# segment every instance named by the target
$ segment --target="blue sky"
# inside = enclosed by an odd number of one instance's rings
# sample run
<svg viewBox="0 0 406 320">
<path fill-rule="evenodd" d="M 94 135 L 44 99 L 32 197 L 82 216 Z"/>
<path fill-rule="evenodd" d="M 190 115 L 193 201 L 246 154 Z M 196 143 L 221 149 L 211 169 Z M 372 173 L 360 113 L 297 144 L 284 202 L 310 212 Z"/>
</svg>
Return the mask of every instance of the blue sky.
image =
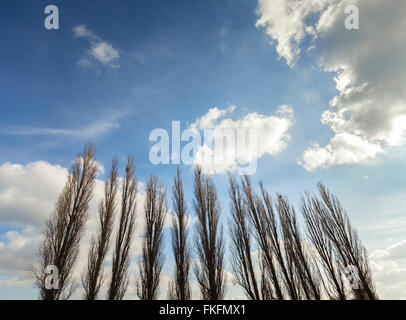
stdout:
<svg viewBox="0 0 406 320">
<path fill-rule="evenodd" d="M 252 178 L 256 181 L 262 179 L 272 193 L 280 191 L 296 202 L 304 190 L 314 191 L 317 182 L 322 181 L 341 199 L 369 252 L 389 250 L 388 246 L 400 243 L 405 240 L 406 222 L 404 216 L 406 185 L 406 149 L 402 139 L 395 143 L 382 133 L 380 139 L 375 132 L 390 131 L 394 128 L 355 130 L 362 125 L 351 122 L 341 131 L 332 130 L 334 124 L 320 123 L 321 116 L 335 96 L 340 96 L 341 92 L 336 86 L 340 71 L 325 71 L 337 61 L 350 67 L 358 77 L 374 77 L 369 83 L 379 85 L 379 78 L 387 75 L 370 59 L 374 72 L 367 74 L 352 65 L 357 58 L 345 54 L 334 56 L 336 33 L 330 30 L 320 34 L 320 43 L 308 34 L 299 41 L 289 40 L 292 47 L 301 49 L 293 64 L 288 65 L 287 56 L 276 49 L 285 40 L 269 22 L 255 26 L 261 17 L 278 25 L 280 17 L 270 14 L 265 0 L 145 1 L 120 0 L 80 1 L 52 1 L 59 8 L 60 30 L 44 29 L 44 9 L 48 1 L 15 0 L 0 2 L 1 71 L 0 76 L 0 167 L 6 163 L 18 164 L 25 168 L 30 163 L 45 161 L 51 166 L 67 168 L 86 142 L 93 141 L 97 150 L 96 159 L 108 170 L 112 156 L 118 156 L 123 166 L 128 153 L 135 155 L 137 177 L 144 183 L 152 172 L 168 184 L 170 192 L 176 165 L 152 165 L 149 160 L 149 133 L 157 127 L 170 131 L 172 121 L 179 120 L 183 131 L 213 108 L 225 109 L 232 105 L 237 107 L 228 118 L 235 120 L 252 113 L 268 116 L 275 115 L 281 105 L 288 105 L 295 113 L 287 133 L 291 136 L 286 147 L 275 155 L 263 155 L 258 161 L 258 170 Z M 297 162 L 314 142 L 321 146 L 332 145 L 331 158 L 342 159 L 330 139 L 341 132 L 358 136 L 372 144 L 379 144 L 385 152 L 355 160 L 361 153 L 350 150 L 351 161 L 335 160 L 308 170 Z M 31 298 L 36 296 L 35 290 L 25 284 L 2 284 L 1 280 L 23 279 L 22 273 L 13 275 L 9 267 L 1 267 L 2 246 L 0 245 L 0 298 Z M 8 245 L 7 231 L 15 231 L 21 234 L 32 225 L 27 220 L 3 218 L 0 211 L 0 244 Z M 106 63 L 91 55 L 92 41 L 109 45 L 119 55 Z M 214 175 L 222 204 L 224 223 L 228 214 L 227 184 L 226 173 Z M 301 15 L 300 23 L 315 25 L 325 7 Z M 187 195 L 191 201 L 192 172 L 190 166 L 182 165 Z M 10 210 L 11 204 L 3 205 L 1 195 L 13 188 L 5 183 L 6 172 L 0 185 L 0 210 Z M 378 0 L 370 8 L 365 1 L 358 0 L 366 21 L 377 7 Z M 395 96 L 404 109 L 404 89 L 383 92 L 388 96 Z M 81 25 L 91 36 L 78 36 L 74 30 Z M 365 119 L 372 119 L 375 109 L 365 106 Z M 389 63 L 392 57 L 385 50 L 378 58 Z M 398 297 L 406 297 L 406 286 L 397 289 Z M 403 53 L 406 41 L 402 38 L 397 41 Z M 286 6 L 289 1 L 278 0 L 274 6 Z M 371 40 L 369 33 L 359 33 L 359 37 Z M 167 262 L 172 260 L 170 251 L 166 250 Z M 316 50 L 305 50 L 315 42 Z M 400 273 L 406 270 L 396 261 Z M 388 110 L 393 100 L 386 98 Z M 16 208 L 16 214 L 25 208 Z M 319 63 L 325 57 L 326 64 Z"/>
</svg>

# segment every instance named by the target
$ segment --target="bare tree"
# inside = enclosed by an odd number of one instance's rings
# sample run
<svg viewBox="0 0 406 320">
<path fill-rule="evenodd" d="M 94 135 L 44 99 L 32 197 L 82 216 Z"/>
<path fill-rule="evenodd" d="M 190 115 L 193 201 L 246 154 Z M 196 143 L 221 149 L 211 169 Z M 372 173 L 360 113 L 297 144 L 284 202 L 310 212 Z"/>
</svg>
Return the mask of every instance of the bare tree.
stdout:
<svg viewBox="0 0 406 320">
<path fill-rule="evenodd" d="M 172 219 L 172 247 L 175 260 L 176 269 L 174 279 L 170 284 L 169 295 L 170 299 L 185 300 L 190 300 L 191 296 L 190 290 L 189 275 L 191 260 L 190 248 L 188 244 L 188 234 L 187 225 L 188 221 L 187 206 L 184 196 L 183 186 L 180 169 L 179 167 L 177 170 L 177 175 L 174 180 L 173 195 L 173 204 L 175 215 Z"/>
<path fill-rule="evenodd" d="M 151 176 L 147 185 L 145 205 L 144 209 L 145 221 L 145 232 L 143 242 L 142 255 L 142 259 L 139 264 L 140 278 L 137 284 L 137 295 L 142 300 L 155 300 L 157 297 L 161 273 L 164 261 L 162 250 L 163 250 L 163 234 L 162 232 L 166 216 L 166 189 L 158 180 L 157 176 Z"/>
<path fill-rule="evenodd" d="M 253 300 L 268 299 L 321 299 L 326 296 L 332 299 L 378 299 L 373 282 L 366 251 L 339 200 L 323 184 L 318 184 L 319 196 L 307 194 L 301 198 L 300 206 L 304 219 L 307 237 L 303 236 L 294 207 L 285 196 L 277 194 L 276 201 L 272 200 L 268 192 L 260 181 L 260 195 L 255 192 L 247 175 L 243 177 L 240 184 L 230 175 L 229 180 L 230 211 L 231 259 L 236 283 L 242 287 L 248 298 Z M 39 251 L 39 268 L 31 268 L 41 299 L 53 300 L 68 299 L 77 287 L 73 279 L 73 269 L 79 253 L 79 244 L 88 216 L 89 201 L 92 197 L 97 169 L 92 145 L 87 143 L 82 154 L 76 158 L 70 170 L 66 184 L 51 215 L 47 220 Z M 226 285 L 224 266 L 225 245 L 220 219 L 220 206 L 214 181 L 198 167 L 194 170 L 194 209 L 197 215 L 195 246 L 198 262 L 194 266 L 194 272 L 199 285 L 202 298 L 206 300 L 224 300 Z M 137 294 L 141 300 L 153 300 L 157 298 L 161 274 L 164 262 L 163 251 L 163 231 L 166 215 L 166 188 L 154 175 L 148 181 L 144 208 L 145 230 L 142 247 L 142 258 L 139 264 L 140 277 L 137 283 Z M 137 191 L 133 156 L 128 158 L 125 176 L 122 181 L 121 211 L 113 252 L 112 273 L 107 297 L 111 300 L 122 300 L 129 285 L 130 248 L 134 235 Z M 118 169 L 117 160 L 113 160 L 111 171 L 105 182 L 104 198 L 99 205 L 99 230 L 92 236 L 86 272 L 81 277 L 88 301 L 96 299 L 104 280 L 102 265 L 110 246 L 118 188 Z M 188 244 L 189 234 L 187 229 L 188 215 L 180 169 L 178 168 L 173 187 L 173 205 L 175 213 L 172 219 L 172 245 L 176 268 L 174 279 L 170 284 L 169 295 L 171 299 L 187 300 L 191 298 L 190 285 L 191 248 Z M 49 285 L 48 268 L 58 271 L 57 286 Z M 258 249 L 258 271 L 254 263 L 253 248 Z"/>
<path fill-rule="evenodd" d="M 283 284 L 277 264 L 279 260 L 275 248 L 280 246 L 277 236 L 278 235 L 277 231 L 273 233 L 276 229 L 276 222 L 274 218 L 272 206 L 272 202 L 264 203 L 270 207 L 264 206 L 263 202 L 254 191 L 250 180 L 248 176 L 244 176 L 241 182 L 241 185 L 244 197 L 244 202 L 247 208 L 250 224 L 254 231 L 255 238 L 260 250 L 260 260 L 262 272 L 262 283 L 266 289 L 264 292 L 268 293 L 268 298 L 282 300 L 285 298 Z M 273 215 L 272 217 L 266 213 Z"/>
<path fill-rule="evenodd" d="M 68 180 L 61 194 L 58 199 L 56 206 L 50 217 L 46 222 L 46 226 L 39 249 L 40 265 L 39 269 L 32 268 L 32 272 L 36 279 L 36 285 L 39 290 L 40 299 L 49 300 L 68 299 L 71 295 L 76 287 L 73 282 L 72 277 L 73 268 L 79 252 L 79 245 L 84 226 L 88 218 L 88 212 L 89 202 L 92 197 L 97 169 L 94 159 L 95 152 L 92 144 L 87 144 L 82 153 L 73 163 L 68 176 Z M 58 289 L 54 287 L 50 289 L 47 287 L 45 270 L 51 265 L 55 267 L 58 272 Z"/>
<path fill-rule="evenodd" d="M 347 298 L 343 276 L 344 274 L 344 268 L 339 258 L 337 258 L 335 252 L 333 244 L 324 231 L 322 218 L 326 213 L 322 202 L 317 197 L 306 194 L 306 197 L 302 197 L 301 202 L 301 207 L 307 228 L 307 235 L 314 249 L 317 253 L 318 258 L 318 262 L 322 265 L 324 273 L 324 280 L 325 289 L 330 299 L 346 300 Z"/>
<path fill-rule="evenodd" d="M 278 223 L 272 199 L 269 194 L 265 189 L 262 182 L 260 182 L 260 186 L 263 205 L 258 200 L 258 210 L 263 218 L 262 219 L 263 226 L 262 233 L 267 232 L 267 236 L 270 242 L 269 250 L 272 250 L 279 276 L 281 278 L 280 283 L 281 290 L 284 292 L 284 296 L 286 296 L 293 300 L 296 300 L 300 298 L 300 294 L 293 264 L 293 260 L 291 256 L 287 254 L 288 251 L 284 242 L 282 232 Z"/>
<path fill-rule="evenodd" d="M 286 197 L 278 194 L 277 209 L 282 230 L 285 253 L 290 261 L 289 266 L 293 266 L 295 273 L 295 280 L 296 286 L 305 299 L 310 300 L 314 299 L 319 300 L 321 299 L 321 279 L 319 270 L 312 256 L 308 252 L 304 246 L 304 242 L 298 225 L 295 210 Z"/>
<path fill-rule="evenodd" d="M 137 182 L 135 175 L 134 157 L 128 157 L 126 168 L 126 174 L 123 178 L 122 189 L 121 212 L 113 256 L 111 280 L 108 292 L 108 296 L 109 300 L 121 300 L 127 291 L 129 280 L 128 270 L 130 262 L 130 250 L 134 232 L 136 208 L 136 196 L 137 192 L 136 187 Z"/>
<path fill-rule="evenodd" d="M 203 174 L 201 168 L 197 167 L 194 173 L 194 194 L 195 196 L 194 207 L 197 217 L 197 232 L 195 241 L 196 251 L 200 263 L 195 265 L 194 272 L 200 288 L 202 298 L 205 300 L 220 300 L 224 298 L 225 290 L 224 259 L 224 243 L 223 234 L 219 222 L 220 208 L 217 197 L 217 192 L 214 184 L 211 178 Z"/>
<path fill-rule="evenodd" d="M 367 251 L 359 239 L 357 231 L 352 226 L 348 216 L 337 197 L 330 193 L 324 185 L 319 183 L 318 187 L 321 199 L 324 204 L 316 211 L 319 216 L 319 220 L 322 224 L 323 230 L 326 235 L 334 246 L 335 252 L 345 270 L 350 271 L 349 268 L 355 268 L 355 272 L 351 274 L 353 282 L 351 286 L 355 299 L 366 299 L 373 300 L 378 299 L 374 286 L 368 261 Z"/>
<path fill-rule="evenodd" d="M 114 219 L 114 213 L 116 206 L 116 197 L 118 189 L 117 177 L 118 175 L 118 169 L 117 160 L 114 158 L 112 165 L 111 171 L 105 182 L 104 198 L 99 205 L 99 228 L 97 234 L 92 236 L 90 248 L 88 256 L 88 263 L 86 272 L 82 277 L 82 284 L 85 290 L 85 298 L 88 300 L 95 300 L 104 281 L 104 276 L 102 268 L 102 265 L 110 246 L 110 240 L 112 232 Z"/>
<path fill-rule="evenodd" d="M 260 250 L 261 290 L 268 298 L 277 299 L 283 299 L 288 298 L 293 300 L 306 299 L 322 299 L 322 289 L 324 284 L 320 267 L 301 233 L 293 206 L 289 202 L 286 197 L 277 194 L 276 211 L 274 207 L 274 203 L 269 194 L 265 189 L 262 182 L 260 182 L 261 198 L 253 190 L 249 176 L 244 176 L 241 185 L 244 201 L 242 205 L 239 199 L 238 187 L 234 185 L 233 206 L 232 215 L 235 216 L 235 212 L 244 211 L 244 206 L 254 233 L 256 242 Z M 249 276 L 249 261 L 247 254 L 243 253 L 246 246 L 241 239 L 245 239 L 243 228 L 239 227 L 240 231 L 236 233 L 235 227 L 231 234 L 234 242 L 234 261 L 238 262 L 238 269 L 234 270 L 237 281 L 243 279 L 240 284 L 250 292 L 247 296 L 252 296 L 254 286 L 252 272 Z M 250 280 L 251 286 L 247 285 Z M 235 238 L 240 238 L 237 242 Z M 235 236 L 240 233 L 239 237 Z"/>
<path fill-rule="evenodd" d="M 254 265 L 252 257 L 252 237 L 248 217 L 247 209 L 243 201 L 240 187 L 233 177 L 230 174 L 229 178 L 230 190 L 229 189 L 231 216 L 230 227 L 231 241 L 231 257 L 232 265 L 235 277 L 235 282 L 243 288 L 247 297 L 252 300 L 260 300 L 265 296 L 269 296 L 268 288 L 265 283 L 267 282 L 261 283 L 261 279 L 257 280 L 257 275 L 254 269 Z M 261 288 L 263 283 L 267 289 Z"/>
</svg>

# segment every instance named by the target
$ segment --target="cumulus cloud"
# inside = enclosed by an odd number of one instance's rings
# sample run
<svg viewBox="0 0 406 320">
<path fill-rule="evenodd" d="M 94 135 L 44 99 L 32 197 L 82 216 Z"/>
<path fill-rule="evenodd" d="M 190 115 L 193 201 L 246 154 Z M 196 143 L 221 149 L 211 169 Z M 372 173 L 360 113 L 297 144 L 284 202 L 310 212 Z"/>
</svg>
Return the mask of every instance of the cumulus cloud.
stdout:
<svg viewBox="0 0 406 320">
<path fill-rule="evenodd" d="M 293 66 L 297 58 L 301 51 L 299 45 L 307 34 L 314 34 L 314 29 L 310 26 L 306 25 L 305 18 L 311 14 L 316 13 L 325 8 L 325 5 L 332 0 L 259 0 L 257 12 L 260 17 L 256 22 L 256 26 L 264 29 L 267 34 L 276 42 L 276 49 L 279 55 L 285 59 L 289 66 Z"/>
<path fill-rule="evenodd" d="M 59 166 L 53 166 L 43 160 L 25 165 L 7 163 L 0 165 L 0 226 L 12 229 L 0 235 L 0 273 L 3 278 L 0 282 L 0 287 L 17 287 L 21 286 L 28 287 L 34 283 L 28 276 L 27 269 L 35 260 L 41 238 L 40 234 L 45 219 L 52 209 L 55 201 L 65 182 L 67 175 L 67 170 Z"/>
<path fill-rule="evenodd" d="M 384 249 L 379 249 L 374 251 L 371 255 L 371 256 L 375 261 L 379 260 L 388 259 L 395 260 L 406 259 L 406 240 L 404 240 L 390 245 Z"/>
<path fill-rule="evenodd" d="M 223 118 L 228 114 L 233 112 L 236 108 L 234 105 L 226 109 L 212 108 L 202 117 L 196 120 L 190 127 L 195 130 L 212 131 L 208 138 L 204 137 L 204 142 L 196 153 L 194 164 L 200 165 L 205 172 L 212 174 L 217 173 L 232 172 L 237 170 L 248 163 L 251 164 L 259 158 L 265 155 L 269 155 L 273 156 L 279 153 L 286 147 L 290 137 L 287 132 L 292 124 L 293 118 L 293 110 L 287 106 L 281 106 L 278 110 L 276 115 L 267 115 L 255 113 L 246 114 L 243 118 L 235 120 L 228 118 Z"/>
<path fill-rule="evenodd" d="M 358 136 L 346 133 L 341 133 L 335 135 L 331 140 L 329 145 L 325 147 L 321 147 L 317 144 L 305 151 L 303 155 L 303 160 L 299 160 L 298 163 L 304 166 L 307 170 L 311 171 L 321 166 L 328 167 L 340 164 L 348 164 L 364 162 L 375 157 L 378 153 L 382 153 L 383 151 L 380 145 L 375 143 L 372 143 Z"/>
<path fill-rule="evenodd" d="M 41 227 L 45 219 L 52 209 L 55 202 L 65 183 L 68 174 L 68 170 L 58 165 L 52 165 L 44 161 L 39 161 L 23 165 L 19 164 L 5 163 L 0 166 L 0 219 L 2 224 L 14 225 L 24 227 L 28 226 Z"/>
<path fill-rule="evenodd" d="M 371 267 L 376 284 L 378 293 L 379 293 L 381 298 L 386 299 L 406 299 L 406 239 L 388 246 L 383 249 L 378 249 L 372 252 L 370 256 Z"/>
<path fill-rule="evenodd" d="M 328 145 L 312 147 L 306 150 L 300 163 L 309 170 L 339 164 L 359 163 L 375 157 L 390 146 L 400 146 L 406 142 L 406 70 L 404 59 L 406 52 L 406 34 L 400 31 L 406 29 L 406 22 L 403 16 L 406 6 L 405 1 L 359 0 L 279 0 L 275 1 L 259 0 L 257 26 L 263 27 L 266 33 L 276 42 L 277 51 L 292 67 L 300 55 L 300 46 L 307 35 L 311 41 L 314 54 L 321 69 L 333 74 L 339 94 L 330 101 L 330 108 L 321 114 L 321 122 L 332 129 L 334 136 Z M 357 5 L 360 15 L 360 30 L 347 30 L 344 25 L 346 17 L 345 8 L 349 5 Z"/>
<path fill-rule="evenodd" d="M 27 278 L 27 269 L 29 264 L 33 262 L 38 249 L 38 245 L 40 241 L 40 234 L 36 228 L 31 227 L 27 227 L 20 231 L 9 231 L 0 237 L 0 273 L 4 276 L 10 277 L 7 286 L 11 286 L 13 283 L 20 284 L 30 284 Z"/>
<path fill-rule="evenodd" d="M 119 52 L 109 43 L 105 41 L 96 35 L 84 25 L 80 25 L 73 28 L 74 36 L 77 38 L 85 38 L 89 41 L 90 47 L 88 54 L 89 57 L 94 59 L 100 63 L 105 65 L 109 65 L 114 67 L 118 67 L 118 64 L 116 63 L 120 56 Z M 83 58 L 77 63 L 83 67 L 87 67 L 91 65 L 91 61 L 87 58 Z"/>
</svg>

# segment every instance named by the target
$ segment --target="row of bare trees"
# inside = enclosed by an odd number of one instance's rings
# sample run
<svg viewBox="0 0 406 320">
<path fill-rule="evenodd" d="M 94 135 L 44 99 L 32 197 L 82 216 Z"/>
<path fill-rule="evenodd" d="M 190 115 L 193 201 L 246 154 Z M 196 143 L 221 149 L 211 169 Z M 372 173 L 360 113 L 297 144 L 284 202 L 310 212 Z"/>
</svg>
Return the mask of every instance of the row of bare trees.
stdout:
<svg viewBox="0 0 406 320">
<path fill-rule="evenodd" d="M 288 199 L 278 193 L 274 201 L 261 182 L 259 186 L 260 193 L 255 192 L 249 178 L 244 176 L 239 184 L 234 178 L 230 178 L 231 217 L 232 263 L 236 283 L 240 285 L 249 299 L 273 299 L 312 300 L 329 299 L 340 300 L 353 299 L 372 300 L 378 298 L 373 284 L 366 251 L 358 237 L 357 232 L 351 225 L 348 216 L 337 198 L 328 191 L 324 185 L 318 184 L 319 196 L 306 194 L 301 199 L 300 206 L 306 233 L 301 232 L 296 211 Z"/>
<path fill-rule="evenodd" d="M 302 223 L 306 230 L 303 234 L 294 207 L 287 198 L 277 193 L 274 201 L 263 184 L 259 183 L 259 193 L 255 192 L 249 177 L 242 177 L 240 182 L 230 175 L 229 180 L 230 213 L 229 225 L 232 268 L 235 284 L 239 285 L 249 299 L 257 300 L 284 299 L 377 299 L 365 250 L 339 201 L 323 185 L 319 184 L 319 196 L 304 194 L 300 204 Z M 194 171 L 194 235 L 190 234 L 191 217 L 185 197 L 180 168 L 174 179 L 172 194 L 174 215 L 172 216 L 171 241 L 175 265 L 174 275 L 169 285 L 168 297 L 172 299 L 185 300 L 191 299 L 191 274 L 193 270 L 200 292 L 200 297 L 205 300 L 222 300 L 225 296 L 226 290 L 224 233 L 220 220 L 220 206 L 215 185 L 211 177 L 205 174 L 197 167 Z M 128 157 L 125 174 L 119 183 L 118 162 L 115 158 L 104 184 L 104 197 L 98 208 L 98 229 L 91 239 L 86 268 L 82 274 L 81 282 L 85 292 L 85 299 L 90 300 L 100 298 L 100 290 L 108 278 L 106 299 L 119 300 L 124 298 L 130 282 L 131 255 L 136 221 L 137 195 L 137 182 L 133 157 Z M 39 266 L 31 268 L 41 299 L 53 300 L 69 298 L 78 285 L 74 281 L 74 269 L 79 253 L 79 244 L 88 218 L 89 204 L 93 194 L 97 171 L 94 148 L 89 143 L 72 165 L 67 182 L 46 225 L 39 251 Z M 135 282 L 137 296 L 143 300 L 152 300 L 158 297 L 162 270 L 164 265 L 164 236 L 163 231 L 167 214 L 166 187 L 157 177 L 151 176 L 146 186 L 144 208 L 142 246 L 138 264 L 139 273 Z M 56 287 L 49 284 L 48 267 L 53 265 L 58 272 L 58 282 Z M 111 268 L 106 268 L 106 257 L 110 250 L 112 255 Z M 120 214 L 116 220 L 117 210 Z"/>
</svg>

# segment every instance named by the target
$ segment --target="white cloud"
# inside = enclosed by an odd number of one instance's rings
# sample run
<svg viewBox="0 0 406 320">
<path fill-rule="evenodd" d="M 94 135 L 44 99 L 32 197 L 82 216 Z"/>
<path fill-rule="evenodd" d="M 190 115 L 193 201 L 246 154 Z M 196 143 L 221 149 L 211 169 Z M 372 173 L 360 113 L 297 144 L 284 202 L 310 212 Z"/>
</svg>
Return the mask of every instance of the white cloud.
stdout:
<svg viewBox="0 0 406 320">
<path fill-rule="evenodd" d="M 279 55 L 285 59 L 290 66 L 294 65 L 298 56 L 301 51 L 299 47 L 300 42 L 305 38 L 306 34 L 314 34 L 314 29 L 305 24 L 305 18 L 312 13 L 316 13 L 323 9 L 330 0 L 259 0 L 257 12 L 259 16 L 255 26 L 263 28 L 270 37 L 277 42 L 276 49 Z"/>
<path fill-rule="evenodd" d="M 119 53 L 108 43 L 104 42 L 100 42 L 92 46 L 91 51 L 92 56 L 93 56 L 97 59 L 104 64 L 107 64 L 119 58 Z"/>
<path fill-rule="evenodd" d="M 37 228 L 30 227 L 26 227 L 21 232 L 13 231 L 6 232 L 3 236 L 2 234 L 0 238 L 3 244 L 0 248 L 0 274 L 8 279 L 9 283 L 3 283 L 3 285 L 10 286 L 14 281 L 17 285 L 22 283 L 28 284 L 32 283 L 28 277 L 28 270 L 29 264 L 33 262 L 35 258 L 40 240 L 40 235 Z"/>
<path fill-rule="evenodd" d="M 216 107 L 212 108 L 210 108 L 208 112 L 205 115 L 198 119 L 193 123 L 192 123 L 190 127 L 196 129 L 213 128 L 215 125 L 217 120 L 222 117 L 229 113 L 233 112 L 236 108 L 236 106 L 232 105 L 226 109 L 220 109 Z"/>
<path fill-rule="evenodd" d="M 250 163 L 265 155 L 275 155 L 279 153 L 286 147 L 290 137 L 287 132 L 291 125 L 293 120 L 293 110 L 287 106 L 281 106 L 277 112 L 278 116 L 273 115 L 271 116 L 255 113 L 246 114 L 243 118 L 235 120 L 223 117 L 236 109 L 235 105 L 225 109 L 211 108 L 204 116 L 196 120 L 190 127 L 196 130 L 213 129 L 212 138 L 213 144 L 207 141 L 198 149 L 194 163 L 200 165 L 203 170 L 211 174 L 216 173 L 232 172 L 237 170 L 243 164 Z M 241 130 L 244 139 L 240 143 L 238 139 L 238 130 Z M 224 138 L 227 131 L 232 133 L 230 140 Z M 216 145 L 216 140 L 224 142 L 221 148 Z M 249 129 L 255 130 L 255 135 L 249 136 Z M 250 139 L 257 139 L 254 142 Z"/>
<path fill-rule="evenodd" d="M 88 51 L 89 56 L 101 63 L 105 65 L 109 65 L 113 67 L 118 67 L 118 64 L 116 62 L 120 56 L 119 52 L 109 43 L 103 40 L 99 37 L 94 34 L 91 30 L 87 29 L 87 27 L 83 25 L 80 25 L 73 28 L 74 36 L 77 38 L 84 38 L 88 39 L 90 46 L 89 53 Z M 87 58 L 83 58 L 77 63 L 83 67 L 88 67 L 91 65 L 91 61 Z"/>
<path fill-rule="evenodd" d="M 380 249 L 376 250 L 371 254 L 371 258 L 375 260 L 389 259 L 394 260 L 406 259 L 406 240 L 404 240 L 390 245 L 384 249 Z"/>
<path fill-rule="evenodd" d="M 338 164 L 360 163 L 375 157 L 389 146 L 399 146 L 406 142 L 406 67 L 404 60 L 406 53 L 406 33 L 398 31 L 406 29 L 406 21 L 403 16 L 406 6 L 406 2 L 391 0 L 305 0 L 301 1 L 289 0 L 260 0 L 258 10 L 259 18 L 257 22 L 277 44 L 277 52 L 292 66 L 300 55 L 300 45 L 307 34 L 312 41 L 312 53 L 316 56 L 318 65 L 324 70 L 333 73 L 339 94 L 330 101 L 330 109 L 322 113 L 321 122 L 330 127 L 335 135 L 327 146 L 306 149 L 301 162 L 308 170 Z M 360 14 L 360 30 L 347 30 L 344 26 L 345 17 L 344 8 L 349 4 L 358 6 Z"/>
<path fill-rule="evenodd" d="M 322 147 L 316 144 L 304 152 L 302 160 L 297 162 L 304 166 L 307 170 L 311 171 L 319 167 L 325 167 L 327 168 L 334 165 L 359 163 L 364 162 L 375 157 L 378 153 L 382 153 L 383 151 L 379 144 L 374 144 L 369 142 L 358 136 L 346 133 L 341 133 L 335 135 L 331 140 L 329 145 Z"/>
<path fill-rule="evenodd" d="M 2 224 L 39 227 L 43 225 L 44 220 L 51 211 L 55 202 L 65 183 L 68 174 L 68 170 L 58 165 L 52 165 L 47 162 L 41 161 L 25 164 L 27 165 L 5 163 L 0 166 L 0 219 Z"/>
<path fill-rule="evenodd" d="M 79 38 L 84 37 L 92 38 L 96 38 L 92 31 L 88 30 L 85 25 L 80 25 L 73 28 L 73 29 L 75 37 Z"/>
<path fill-rule="evenodd" d="M 376 282 L 377 291 L 382 299 L 406 299 L 406 240 L 393 244 L 383 249 L 378 249 L 372 252 L 370 256 L 370 260 L 373 277 Z"/>
</svg>

